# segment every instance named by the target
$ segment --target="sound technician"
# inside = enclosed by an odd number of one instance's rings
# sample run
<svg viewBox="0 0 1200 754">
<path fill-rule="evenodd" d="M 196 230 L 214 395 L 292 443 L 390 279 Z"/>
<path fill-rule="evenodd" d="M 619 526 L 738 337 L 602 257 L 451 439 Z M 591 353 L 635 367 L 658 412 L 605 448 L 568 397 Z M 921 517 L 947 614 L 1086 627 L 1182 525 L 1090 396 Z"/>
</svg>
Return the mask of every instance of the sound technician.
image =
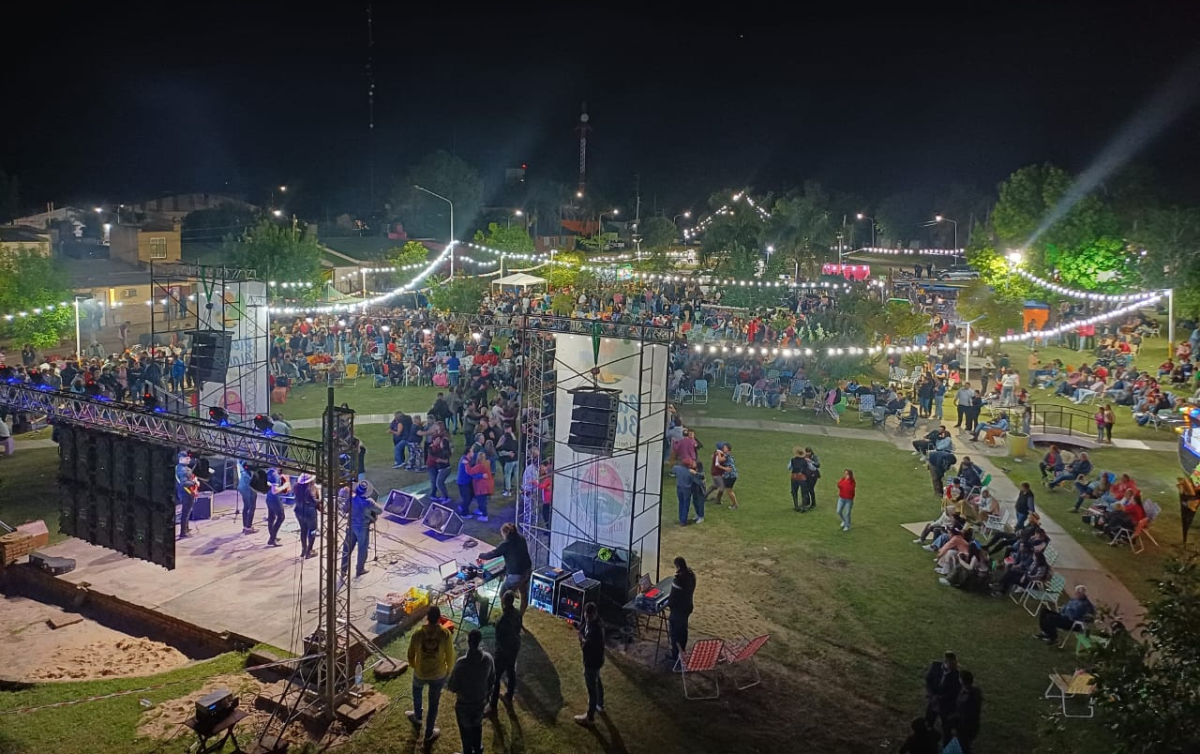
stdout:
<svg viewBox="0 0 1200 754">
<path fill-rule="evenodd" d="M 500 528 L 505 540 L 493 550 L 480 554 L 476 562 L 481 565 L 489 559 L 503 556 L 505 563 L 505 580 L 500 594 L 513 589 L 520 593 L 522 601 L 520 615 L 522 619 L 528 606 L 530 581 L 532 573 L 532 563 L 526 539 L 520 534 L 516 526 L 511 523 L 506 523 Z"/>
<path fill-rule="evenodd" d="M 678 658 L 680 653 L 685 651 L 688 639 L 688 622 L 694 607 L 694 594 L 696 586 L 696 578 L 694 573 L 687 565 L 686 560 L 682 557 L 675 557 L 674 562 L 676 570 L 668 597 L 668 606 L 670 610 L 668 621 L 668 634 L 671 647 L 670 659 L 673 664 Z"/>
</svg>

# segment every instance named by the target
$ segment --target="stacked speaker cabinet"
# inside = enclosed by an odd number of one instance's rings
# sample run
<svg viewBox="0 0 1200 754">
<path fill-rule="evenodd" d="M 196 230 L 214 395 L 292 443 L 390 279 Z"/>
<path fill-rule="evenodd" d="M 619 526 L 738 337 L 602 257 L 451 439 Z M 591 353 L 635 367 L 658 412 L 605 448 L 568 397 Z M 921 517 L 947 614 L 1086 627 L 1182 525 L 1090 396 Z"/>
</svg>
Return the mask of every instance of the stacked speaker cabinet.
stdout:
<svg viewBox="0 0 1200 754">
<path fill-rule="evenodd" d="M 214 330 L 195 330 L 188 332 L 192 339 L 192 357 L 190 366 L 193 372 L 194 379 L 198 382 L 225 382 L 233 333 Z"/>
<path fill-rule="evenodd" d="M 615 441 L 619 402 L 619 392 L 615 390 L 588 387 L 568 391 L 572 398 L 572 417 L 569 433 L 568 446 L 577 453 L 611 456 Z"/>
<path fill-rule="evenodd" d="M 434 532 L 449 536 L 455 536 L 461 533 L 463 526 L 463 521 L 457 512 L 450 508 L 433 502 L 427 510 L 422 521 L 422 525 Z"/>
</svg>

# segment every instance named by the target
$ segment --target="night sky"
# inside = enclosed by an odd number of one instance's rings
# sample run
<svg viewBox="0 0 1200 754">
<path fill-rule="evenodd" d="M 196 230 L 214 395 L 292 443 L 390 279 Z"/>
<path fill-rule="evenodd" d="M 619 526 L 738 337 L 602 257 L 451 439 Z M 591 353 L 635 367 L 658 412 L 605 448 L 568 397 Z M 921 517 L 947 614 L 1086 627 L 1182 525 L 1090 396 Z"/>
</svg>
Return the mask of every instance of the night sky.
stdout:
<svg viewBox="0 0 1200 754">
<path fill-rule="evenodd" d="M 639 173 L 644 202 L 670 207 L 695 206 L 717 188 L 748 185 L 765 192 L 813 178 L 873 200 L 901 190 L 936 190 L 955 180 L 990 189 L 1014 169 L 1040 160 L 1082 170 L 1116 131 L 1197 47 L 1195 3 L 1125 3 L 1121 12 L 1101 10 L 1098 4 L 959 4 L 940 10 L 931 4 L 871 12 L 868 5 L 822 10 L 810 4 L 787 5 L 787 16 L 754 15 L 730 3 L 721 14 L 679 13 L 673 18 L 643 18 L 632 11 L 584 4 L 554 12 L 530 12 L 511 5 L 505 14 L 427 16 L 403 3 L 374 4 L 376 106 L 374 139 L 367 133 L 366 2 L 337 2 L 167 5 L 95 4 L 43 19 L 44 27 L 7 36 L 0 166 L 20 177 L 24 204 L 134 200 L 168 192 L 227 190 L 257 199 L 280 182 L 295 186 L 313 207 L 347 209 L 366 197 L 372 153 L 379 194 L 407 167 L 435 149 L 454 150 L 494 181 L 509 167 L 528 162 L 531 177 L 575 183 L 579 103 L 586 100 L 594 128 L 589 143 L 589 179 L 612 196 L 626 197 Z M 1199 112 L 1192 108 L 1140 155 L 1181 203 L 1196 203 Z"/>
</svg>

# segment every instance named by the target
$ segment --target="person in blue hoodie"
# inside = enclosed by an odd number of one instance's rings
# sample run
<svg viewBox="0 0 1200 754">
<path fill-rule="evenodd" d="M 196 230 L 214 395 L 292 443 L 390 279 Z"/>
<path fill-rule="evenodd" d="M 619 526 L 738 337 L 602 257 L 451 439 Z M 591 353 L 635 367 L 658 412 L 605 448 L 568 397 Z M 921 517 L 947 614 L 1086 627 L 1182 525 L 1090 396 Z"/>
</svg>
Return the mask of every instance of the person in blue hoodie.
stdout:
<svg viewBox="0 0 1200 754">
<path fill-rule="evenodd" d="M 171 375 L 170 379 L 172 392 L 181 393 L 183 392 L 185 385 L 186 366 L 181 355 L 176 355 L 171 365 Z"/>
<path fill-rule="evenodd" d="M 253 525 L 257 501 L 257 493 L 252 486 L 253 473 L 257 470 L 251 465 L 242 463 L 237 489 L 242 499 L 243 534 L 252 534 L 257 532 Z"/>
<path fill-rule="evenodd" d="M 267 476 L 270 487 L 265 497 L 267 509 L 267 522 L 269 538 L 267 545 L 273 547 L 283 546 L 278 540 L 278 533 L 285 519 L 283 503 L 283 496 L 290 493 L 291 489 L 289 478 L 277 468 L 272 468 L 267 471 Z"/>
<path fill-rule="evenodd" d="M 477 444 L 463 453 L 458 464 L 456 481 L 460 494 L 461 503 L 459 507 L 459 515 L 466 515 L 474 498 L 472 479 L 469 469 L 471 465 L 471 458 L 483 448 Z"/>
</svg>

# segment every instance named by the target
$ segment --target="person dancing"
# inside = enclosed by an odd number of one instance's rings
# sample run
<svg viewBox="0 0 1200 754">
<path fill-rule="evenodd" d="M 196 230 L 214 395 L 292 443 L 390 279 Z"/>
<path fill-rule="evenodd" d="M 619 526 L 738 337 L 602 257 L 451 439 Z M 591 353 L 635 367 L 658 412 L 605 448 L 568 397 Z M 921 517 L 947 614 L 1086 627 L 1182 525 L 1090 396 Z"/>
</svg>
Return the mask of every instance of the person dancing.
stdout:
<svg viewBox="0 0 1200 754">
<path fill-rule="evenodd" d="M 320 502 L 316 495 L 314 474 L 304 474 L 299 477 L 295 486 L 295 496 L 294 511 L 299 527 L 300 538 L 302 549 L 300 558 L 307 559 L 315 556 L 315 543 L 318 526 L 318 514 L 320 510 Z"/>
</svg>

